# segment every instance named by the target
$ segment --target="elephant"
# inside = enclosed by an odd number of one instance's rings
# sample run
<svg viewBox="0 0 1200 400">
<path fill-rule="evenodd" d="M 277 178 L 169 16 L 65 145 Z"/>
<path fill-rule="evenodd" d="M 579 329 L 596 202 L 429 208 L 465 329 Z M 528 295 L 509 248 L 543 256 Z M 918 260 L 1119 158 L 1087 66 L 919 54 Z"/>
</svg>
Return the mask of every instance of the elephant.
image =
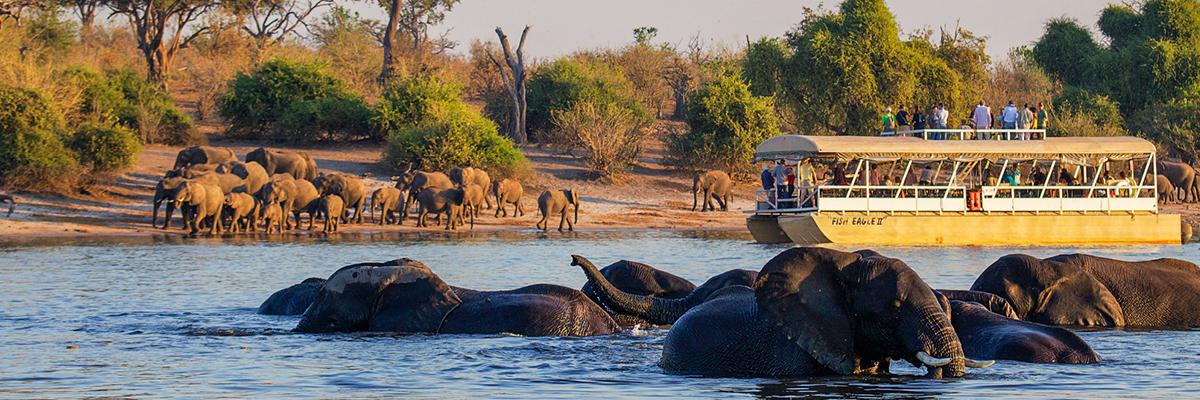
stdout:
<svg viewBox="0 0 1200 400">
<path fill-rule="evenodd" d="M 955 331 L 963 347 L 966 357 L 996 360 L 1009 360 L 1036 363 L 1090 364 L 1099 362 L 1100 358 L 1090 346 L 1076 334 L 1068 329 L 1012 319 L 992 312 L 984 305 L 974 302 L 950 300 L 951 320 Z"/>
<path fill-rule="evenodd" d="M 9 208 L 6 217 L 11 217 L 14 211 L 16 202 L 15 197 L 9 194 L 0 194 L 0 205 L 6 202 L 9 203 Z"/>
<path fill-rule="evenodd" d="M 366 186 L 361 179 L 355 176 L 334 173 L 336 174 L 323 174 L 311 181 L 321 195 L 336 194 L 344 201 L 345 209 L 353 212 L 353 216 L 348 219 L 343 215 L 339 214 L 339 218 L 348 222 L 361 224 L 363 220 L 363 207 L 367 197 L 367 191 Z"/>
<path fill-rule="evenodd" d="M 693 193 L 693 203 L 692 212 L 696 211 L 698 198 L 702 198 L 705 200 L 700 211 L 703 212 L 715 210 L 711 202 L 715 199 L 720 207 L 721 211 L 728 211 L 728 205 L 732 193 L 733 183 L 728 174 L 722 171 L 716 170 L 712 170 L 694 175 L 692 191 Z"/>
<path fill-rule="evenodd" d="M 269 203 L 261 206 L 262 212 L 261 220 L 262 220 L 267 234 L 271 234 L 272 227 L 276 227 L 276 232 L 281 233 L 283 232 L 283 222 L 285 219 L 282 209 L 279 203 Z"/>
<path fill-rule="evenodd" d="M 1193 263 L 1176 259 L 1162 258 L 1148 261 L 1130 262 L 1082 254 L 1070 254 L 1041 259 L 1021 254 L 1003 256 L 985 269 L 973 283 L 971 290 L 991 293 L 1004 298 L 1022 320 L 1052 325 L 1095 327 L 1124 327 L 1144 329 L 1184 329 L 1200 327 L 1200 269 Z"/>
<path fill-rule="evenodd" d="M 700 303 L 691 306 L 674 323 L 665 340 L 660 365 L 667 370 L 712 375 L 791 376 L 830 374 L 888 374 L 891 359 L 902 359 L 927 368 L 927 377 L 964 376 L 967 367 L 988 367 L 992 362 L 967 359 L 944 306 L 934 291 L 902 261 L 877 255 L 864 255 L 816 247 L 801 247 L 785 250 L 766 263 L 752 286 L 733 285 L 717 290 Z M 587 259 L 574 255 L 572 264 L 580 266 L 606 303 L 626 312 L 648 316 L 659 312 L 663 301 L 624 293 L 613 287 Z"/>
<path fill-rule="evenodd" d="M 372 221 L 375 220 L 374 213 L 376 209 L 380 209 L 381 214 L 378 220 L 378 225 L 383 225 L 388 223 L 399 222 L 399 215 L 403 194 L 401 190 L 391 187 L 377 189 L 372 193 L 371 208 Z"/>
<path fill-rule="evenodd" d="M 480 208 L 484 208 L 486 195 L 484 187 L 473 183 L 462 187 L 464 194 L 464 206 L 472 221 L 472 228 L 473 224 L 474 218 L 478 217 Z"/>
<path fill-rule="evenodd" d="M 248 192 L 245 181 L 239 176 L 229 173 L 217 172 L 217 165 L 205 164 L 203 165 L 197 165 L 183 170 L 179 175 L 187 179 L 201 180 L 219 187 L 223 194 L 238 192 Z"/>
<path fill-rule="evenodd" d="M 470 167 L 461 168 L 456 166 L 448 172 L 448 176 L 454 185 L 465 187 L 471 184 L 475 184 L 485 189 L 492 187 L 492 181 L 488 173 L 481 169 Z M 491 209 L 493 205 L 490 198 L 485 197 L 483 200 L 486 204 L 486 209 Z"/>
<path fill-rule="evenodd" d="M 265 315 L 301 315 L 314 300 L 326 281 L 322 278 L 310 277 L 299 283 L 274 293 L 258 307 L 257 313 Z"/>
<path fill-rule="evenodd" d="M 231 193 L 225 195 L 223 203 L 225 208 L 223 212 L 231 217 L 230 231 L 237 234 L 242 228 L 242 222 L 245 222 L 245 226 L 248 231 L 252 232 L 256 231 L 258 210 L 258 202 L 251 195 L 244 193 Z"/>
<path fill-rule="evenodd" d="M 270 180 L 270 176 L 262 166 L 256 162 L 245 162 L 233 161 L 217 167 L 216 172 L 231 174 L 243 180 L 245 188 L 245 192 L 255 197 L 263 186 Z"/>
<path fill-rule="evenodd" d="M 221 164 L 237 160 L 236 156 L 233 151 L 224 148 L 209 146 L 195 146 L 182 149 L 178 154 L 173 169 L 177 169 L 186 167 L 197 164 Z"/>
<path fill-rule="evenodd" d="M 310 223 L 308 229 L 312 229 L 314 224 L 312 216 L 316 202 L 320 197 L 315 187 L 308 181 L 301 179 L 291 179 L 286 176 L 272 179 L 260 192 L 260 201 L 264 203 L 280 203 L 284 214 L 291 213 L 294 217 L 296 229 L 300 226 L 302 213 L 308 212 L 310 216 Z M 290 220 L 284 217 L 284 227 L 290 230 L 293 226 Z"/>
<path fill-rule="evenodd" d="M 946 305 L 950 301 L 956 301 L 971 302 L 979 304 L 996 314 L 1012 319 L 1020 319 L 1006 299 L 991 293 L 966 290 L 954 290 L 938 289 L 937 294 L 941 297 L 946 299 Z"/>
<path fill-rule="evenodd" d="M 541 218 L 535 227 L 544 231 L 548 231 L 548 219 L 552 213 L 557 213 L 561 216 L 558 231 L 562 232 L 564 222 L 567 224 L 568 230 L 573 231 L 575 223 L 578 223 L 578 215 L 580 202 L 578 192 L 572 189 L 565 189 L 557 191 L 546 190 L 538 197 L 538 205 L 541 216 Z M 568 207 L 574 204 L 574 220 L 568 217 Z"/>
<path fill-rule="evenodd" d="M 448 176 L 439 172 L 432 172 L 416 171 L 409 168 L 404 174 L 391 178 L 396 182 L 395 187 L 409 194 L 405 197 L 401 214 L 401 221 L 407 219 L 409 211 L 413 203 L 417 200 L 417 197 L 425 188 L 448 189 L 454 186 Z"/>
<path fill-rule="evenodd" d="M 1164 175 L 1158 174 L 1156 177 L 1156 183 L 1159 196 L 1159 201 L 1163 203 L 1170 203 L 1177 202 L 1177 190 L 1168 178 Z"/>
<path fill-rule="evenodd" d="M 367 331 L 380 332 L 441 334 L 515 334 L 525 336 L 587 336 L 613 334 L 621 328 L 598 306 L 577 290 L 555 285 L 539 284 L 508 291 L 480 291 L 450 286 L 421 262 L 405 258 L 383 263 L 368 263 L 349 265 L 338 270 L 329 277 L 303 315 L 295 330 L 310 333 Z"/>
<path fill-rule="evenodd" d="M 523 188 L 520 182 L 512 179 L 501 179 L 503 180 L 493 182 L 491 188 L 491 194 L 495 197 L 497 210 L 494 216 L 498 218 L 503 214 L 506 218 L 509 214 L 505 208 L 507 204 L 512 204 L 514 207 L 513 217 L 519 217 L 524 215 L 524 211 L 521 202 L 521 198 L 523 195 Z"/>
<path fill-rule="evenodd" d="M 198 233 L 201 225 L 207 221 L 211 221 L 208 233 L 211 235 L 222 231 L 221 211 L 223 207 L 224 196 L 219 187 L 211 184 L 194 180 L 185 181 L 174 194 L 173 202 L 183 211 L 185 227 L 192 234 Z"/>
<path fill-rule="evenodd" d="M 459 188 L 446 189 L 432 188 L 425 188 L 418 196 L 417 200 L 420 206 L 417 227 L 427 227 L 426 217 L 429 213 L 442 214 L 446 214 L 447 222 L 445 229 L 450 230 L 458 229 L 456 223 L 462 211 L 465 200 L 465 194 L 463 189 Z"/>
<path fill-rule="evenodd" d="M 1167 177 L 1177 191 L 1182 191 L 1182 196 L 1177 199 L 1185 203 L 1200 200 L 1200 195 L 1193 190 L 1196 183 L 1196 173 L 1194 168 L 1187 163 L 1159 160 L 1156 166 L 1158 173 Z"/>
<path fill-rule="evenodd" d="M 175 204 L 173 200 L 176 190 L 187 180 L 180 176 L 172 176 L 170 177 L 165 177 L 156 184 L 155 191 L 152 201 L 152 226 L 158 229 L 157 220 L 159 207 L 165 203 L 166 207 L 164 224 L 161 229 L 168 229 L 170 221 L 173 215 L 175 208 Z"/>
<path fill-rule="evenodd" d="M 640 305 L 637 315 L 622 312 L 607 304 L 599 294 L 595 284 L 590 281 L 585 284 L 581 291 L 607 310 L 623 326 L 649 325 L 660 326 L 670 326 L 691 307 L 704 302 L 714 293 L 728 286 L 752 286 L 757 277 L 757 272 L 740 269 L 731 270 L 714 276 L 698 287 L 684 279 L 644 264 L 622 260 L 608 266 L 600 271 L 603 276 L 618 289 L 625 293 L 644 296 L 653 302 Z"/>
<path fill-rule="evenodd" d="M 324 220 L 323 233 L 333 233 L 337 231 L 341 218 L 345 211 L 345 203 L 341 197 L 335 194 L 326 194 L 319 199 L 316 207 L 318 213 L 324 215 Z"/>
<path fill-rule="evenodd" d="M 310 180 L 316 178 L 318 172 L 315 161 L 304 152 L 296 152 L 271 150 L 260 147 L 248 153 L 245 158 L 246 162 L 256 162 L 262 166 L 268 175 L 273 175 L 279 173 L 289 174 L 296 179 Z"/>
</svg>

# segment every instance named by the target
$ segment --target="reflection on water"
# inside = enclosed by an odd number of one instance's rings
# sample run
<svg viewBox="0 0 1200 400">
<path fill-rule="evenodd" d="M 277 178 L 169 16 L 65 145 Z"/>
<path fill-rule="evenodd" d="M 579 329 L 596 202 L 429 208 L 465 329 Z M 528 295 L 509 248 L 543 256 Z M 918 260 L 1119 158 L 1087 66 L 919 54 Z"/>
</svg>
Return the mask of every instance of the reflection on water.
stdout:
<svg viewBox="0 0 1200 400">
<path fill-rule="evenodd" d="M 475 234 L 374 234 L 277 238 L 187 239 L 173 236 L 59 239 L 0 244 L 0 378 L 0 396 L 31 397 L 131 396 L 214 397 L 509 397 L 590 397 L 927 398 L 931 397 L 1064 398 L 1196 397 L 1200 395 L 1194 367 L 1200 360 L 1200 332 L 1085 331 L 1080 333 L 1105 358 L 1102 364 L 1085 366 L 1032 365 L 1005 361 L 961 379 L 931 380 L 918 377 L 778 379 L 699 377 L 666 373 L 656 365 L 666 331 L 637 331 L 593 338 L 528 338 L 508 336 L 340 334 L 312 335 L 290 333 L 297 318 L 255 315 L 254 309 L 272 292 L 311 276 L 325 277 L 344 264 L 408 257 L 424 261 L 451 284 L 488 290 L 545 282 L 578 288 L 585 280 L 576 267 L 569 267 L 569 254 L 583 254 L 602 264 L 625 258 L 646 262 L 698 282 L 729 268 L 756 269 L 786 246 L 757 245 L 742 232 L 668 233 L 642 232 Z M 967 288 L 982 269 L 1001 255 L 1018 252 L 1041 256 L 1080 251 L 1131 259 L 1168 256 L 1200 261 L 1196 246 L 1098 248 L 879 248 L 882 253 L 906 260 L 935 287 Z M 897 362 L 892 370 L 901 374 L 920 374 L 916 368 Z"/>
</svg>

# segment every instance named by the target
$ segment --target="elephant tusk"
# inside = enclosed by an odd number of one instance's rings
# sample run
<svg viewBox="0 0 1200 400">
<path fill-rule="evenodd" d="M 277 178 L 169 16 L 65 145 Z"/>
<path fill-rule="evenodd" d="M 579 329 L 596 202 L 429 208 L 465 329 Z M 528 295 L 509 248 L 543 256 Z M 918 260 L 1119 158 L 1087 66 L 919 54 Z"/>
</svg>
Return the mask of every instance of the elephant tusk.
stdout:
<svg viewBox="0 0 1200 400">
<path fill-rule="evenodd" d="M 994 360 L 988 360 L 980 361 L 974 360 L 967 358 L 969 359 L 965 359 L 965 366 L 971 368 L 986 368 L 996 363 Z"/>
<path fill-rule="evenodd" d="M 953 360 L 950 358 L 939 358 L 933 357 L 923 351 L 918 351 L 916 354 L 917 358 L 924 364 L 928 366 L 935 367 L 941 367 L 948 364 Z"/>
</svg>

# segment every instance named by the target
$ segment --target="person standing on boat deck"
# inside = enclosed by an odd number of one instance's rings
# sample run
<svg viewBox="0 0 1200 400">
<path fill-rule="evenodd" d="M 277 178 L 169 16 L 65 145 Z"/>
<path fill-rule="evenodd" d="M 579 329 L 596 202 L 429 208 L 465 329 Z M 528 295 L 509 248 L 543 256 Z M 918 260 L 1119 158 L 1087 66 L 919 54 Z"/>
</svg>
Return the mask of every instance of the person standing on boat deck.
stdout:
<svg viewBox="0 0 1200 400">
<path fill-rule="evenodd" d="M 795 187 L 796 178 L 795 173 L 795 169 L 791 166 L 787 167 L 786 186 L 786 190 L 789 198 L 794 198 L 795 191 L 796 185 Z"/>
<path fill-rule="evenodd" d="M 947 129 L 950 123 L 949 116 L 949 112 L 944 104 L 938 104 L 938 111 L 939 129 Z"/>
<path fill-rule="evenodd" d="M 769 193 L 773 188 L 774 180 L 770 168 L 770 163 L 763 164 L 762 172 L 760 176 L 762 186 L 763 190 Z"/>
<path fill-rule="evenodd" d="M 1038 129 L 1047 130 L 1048 128 L 1049 119 L 1048 112 L 1045 108 L 1044 103 L 1039 102 L 1037 108 L 1038 109 L 1037 114 L 1036 120 L 1037 120 Z"/>
<path fill-rule="evenodd" d="M 906 110 L 904 105 L 900 105 L 899 110 L 896 115 L 896 122 L 898 131 L 904 131 L 911 130 L 911 127 L 909 123 L 909 116 Z"/>
<path fill-rule="evenodd" d="M 926 116 L 921 111 L 920 107 L 914 104 L 912 108 L 913 110 L 913 130 L 923 130 L 928 128 Z"/>
<path fill-rule="evenodd" d="M 882 132 L 895 132 L 895 117 L 892 113 L 892 109 L 889 105 L 886 110 L 881 119 L 883 128 Z"/>
<path fill-rule="evenodd" d="M 984 100 L 980 100 L 978 104 L 975 108 L 972 115 L 972 119 L 977 130 L 988 129 L 991 127 L 991 109 L 986 104 Z M 977 139 L 981 140 L 986 138 L 986 134 L 982 133 L 977 133 Z"/>
<path fill-rule="evenodd" d="M 930 164 L 926 164 L 922 170 L 920 178 L 919 185 L 924 186 L 928 186 L 932 185 L 934 177 L 934 172 Z"/>
<path fill-rule="evenodd" d="M 776 196 L 780 203 L 782 203 L 781 199 L 789 198 L 791 194 L 786 191 L 786 177 L 787 173 L 784 159 L 779 159 L 776 166 L 773 171 L 773 178 L 777 195 Z"/>
<path fill-rule="evenodd" d="M 1023 126 L 1021 129 L 1034 129 L 1035 120 L 1035 116 L 1027 102 L 1021 109 L 1019 124 Z M 1020 136 L 1022 140 L 1026 140 L 1030 139 L 1030 132 L 1022 132 Z"/>
<path fill-rule="evenodd" d="M 1003 121 L 1003 128 L 1007 130 L 1015 129 L 1020 116 L 1019 112 L 1013 101 L 1010 100 L 1002 112 L 1001 117 Z"/>
</svg>

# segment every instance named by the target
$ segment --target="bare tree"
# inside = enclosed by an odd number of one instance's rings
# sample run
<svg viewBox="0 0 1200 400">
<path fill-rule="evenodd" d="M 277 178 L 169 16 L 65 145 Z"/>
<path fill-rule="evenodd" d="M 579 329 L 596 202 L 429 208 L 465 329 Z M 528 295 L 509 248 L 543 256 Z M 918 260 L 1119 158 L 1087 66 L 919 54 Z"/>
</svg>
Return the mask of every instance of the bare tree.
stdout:
<svg viewBox="0 0 1200 400">
<path fill-rule="evenodd" d="M 528 140 L 528 135 L 526 131 L 526 117 L 527 113 L 526 96 L 526 73 L 524 55 L 524 48 L 527 36 L 532 26 L 527 25 L 523 31 L 517 48 L 514 54 L 507 36 L 499 26 L 495 30 L 499 39 L 503 52 L 507 69 L 489 52 L 489 56 L 500 71 L 506 88 L 509 93 L 512 104 L 512 110 L 509 123 L 509 133 L 516 144 L 525 144 Z"/>
<path fill-rule="evenodd" d="M 412 54 L 418 66 L 422 65 L 426 45 L 430 46 L 427 50 L 432 54 L 441 54 L 448 50 L 455 48 L 458 44 L 446 38 L 446 33 L 435 39 L 429 38 L 429 27 L 443 22 L 447 13 L 461 0 L 411 0 L 403 6 L 399 23 L 400 27 L 405 31 L 411 41 Z"/>
<path fill-rule="evenodd" d="M 247 18 L 246 24 L 241 28 L 253 39 L 260 50 L 270 44 L 279 42 L 305 25 L 305 20 L 318 10 L 333 5 L 334 0 L 225 0 L 223 6 L 230 9 L 234 14 Z"/>
<path fill-rule="evenodd" d="M 108 3 L 110 0 L 70 0 L 66 1 L 67 5 L 74 9 L 75 13 L 79 17 L 80 25 L 79 34 L 81 41 L 85 42 L 91 37 L 94 30 L 95 20 L 98 9 Z"/>
<path fill-rule="evenodd" d="M 120 15 L 125 16 L 147 64 L 147 78 L 165 88 L 170 67 L 178 51 L 187 47 L 190 42 L 208 30 L 207 26 L 197 27 L 188 32 L 189 25 L 196 21 L 205 13 L 218 5 L 218 0 L 114 0 L 109 5 L 114 17 Z"/>
<path fill-rule="evenodd" d="M 21 24 L 21 20 L 24 15 L 24 12 L 29 8 L 39 6 L 42 2 L 38 0 L 0 0 L 0 25 L 1 27 L 6 20 L 13 20 L 19 27 Z"/>
<path fill-rule="evenodd" d="M 386 83 L 396 73 L 395 68 L 399 60 L 398 55 L 394 48 L 395 41 L 403 10 L 403 0 L 379 0 L 380 5 L 384 7 L 388 13 L 388 21 L 383 32 L 383 60 L 380 74 L 377 80 L 382 85 Z"/>
</svg>

